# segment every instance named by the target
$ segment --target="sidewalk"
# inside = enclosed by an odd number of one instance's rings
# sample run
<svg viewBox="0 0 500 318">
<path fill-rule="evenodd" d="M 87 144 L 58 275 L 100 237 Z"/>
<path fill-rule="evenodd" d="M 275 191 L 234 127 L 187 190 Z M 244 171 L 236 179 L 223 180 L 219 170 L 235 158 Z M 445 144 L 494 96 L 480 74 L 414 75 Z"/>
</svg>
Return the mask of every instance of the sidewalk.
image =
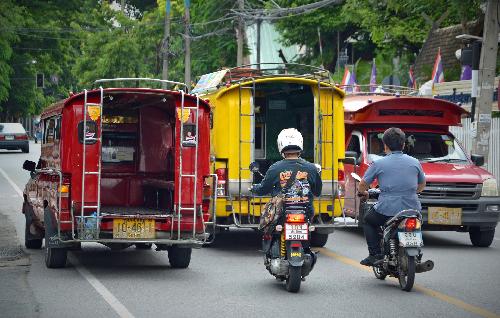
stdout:
<svg viewBox="0 0 500 318">
<path fill-rule="evenodd" d="M 17 238 L 15 227 L 11 220 L 5 215 L 0 213 L 0 312 L 0 316 L 5 317 L 38 317 L 38 307 L 33 294 L 27 281 L 27 276 L 30 269 L 30 261 L 29 256 L 22 248 Z"/>
</svg>

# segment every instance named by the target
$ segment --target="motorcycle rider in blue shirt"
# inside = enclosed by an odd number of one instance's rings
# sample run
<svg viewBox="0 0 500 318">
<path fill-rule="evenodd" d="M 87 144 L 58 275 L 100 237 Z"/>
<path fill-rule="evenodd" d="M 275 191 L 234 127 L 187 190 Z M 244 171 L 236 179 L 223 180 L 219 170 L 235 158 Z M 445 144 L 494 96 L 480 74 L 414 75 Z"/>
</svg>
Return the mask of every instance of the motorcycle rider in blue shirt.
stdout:
<svg viewBox="0 0 500 318">
<path fill-rule="evenodd" d="M 368 266 L 373 266 L 375 262 L 383 258 L 381 254 L 380 242 L 381 238 L 380 226 L 384 225 L 386 221 L 401 211 L 407 209 L 421 210 L 421 205 L 417 193 L 419 193 L 425 188 L 425 176 L 420 163 L 417 159 L 402 153 L 405 143 L 405 133 L 399 128 L 391 127 L 384 132 L 382 139 L 386 156 L 373 162 L 365 173 L 358 187 L 358 193 L 365 197 L 369 196 L 367 191 L 376 178 L 381 191 L 377 203 L 368 211 L 364 217 L 364 232 L 368 247 L 369 255 L 359 263 Z"/>
</svg>

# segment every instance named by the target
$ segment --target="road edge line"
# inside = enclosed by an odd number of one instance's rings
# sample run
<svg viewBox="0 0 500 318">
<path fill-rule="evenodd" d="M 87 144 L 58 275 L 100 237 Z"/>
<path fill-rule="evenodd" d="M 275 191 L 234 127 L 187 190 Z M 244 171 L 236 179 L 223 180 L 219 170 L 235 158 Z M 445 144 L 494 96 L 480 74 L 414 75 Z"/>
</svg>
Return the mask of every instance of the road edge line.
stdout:
<svg viewBox="0 0 500 318">
<path fill-rule="evenodd" d="M 440 300 L 449 304 L 453 305 L 466 311 L 486 318 L 500 318 L 500 315 L 498 315 L 485 309 L 466 303 L 463 301 L 453 297 L 423 286 L 415 284 L 413 288 L 427 295 Z M 323 248 L 317 248 L 321 254 L 323 254 L 329 257 L 340 261 L 346 264 L 368 272 L 372 272 L 371 267 L 364 266 L 360 264 L 356 261 L 350 258 L 343 256 L 332 251 L 327 248 L 321 247 Z M 391 278 L 391 281 L 397 282 L 396 279 Z"/>
<path fill-rule="evenodd" d="M 0 172 L 12 187 L 20 197 L 23 197 L 23 192 L 13 181 L 8 175 L 2 168 L 0 168 Z"/>
<path fill-rule="evenodd" d="M 98 279 L 78 261 L 77 257 L 70 253 L 68 254 L 71 265 L 72 264 L 82 277 L 86 279 L 87 281 L 101 296 L 114 310 L 120 317 L 125 318 L 135 318 L 132 314 Z"/>
</svg>

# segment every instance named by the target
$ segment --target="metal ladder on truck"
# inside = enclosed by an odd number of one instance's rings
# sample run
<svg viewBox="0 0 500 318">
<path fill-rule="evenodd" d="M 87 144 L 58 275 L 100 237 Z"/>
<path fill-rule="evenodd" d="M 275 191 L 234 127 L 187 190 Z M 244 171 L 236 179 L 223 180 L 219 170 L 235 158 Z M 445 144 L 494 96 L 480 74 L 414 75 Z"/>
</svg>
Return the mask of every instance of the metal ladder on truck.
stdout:
<svg viewBox="0 0 500 318">
<path fill-rule="evenodd" d="M 100 231 L 100 225 L 101 190 L 102 142 L 102 122 L 104 89 L 103 91 L 102 85 L 99 89 L 100 91 L 100 103 L 98 104 L 88 102 L 88 91 L 84 89 L 83 120 L 83 126 L 82 161 L 82 180 L 81 189 L 82 193 L 81 200 L 81 206 L 79 219 L 80 221 L 78 228 L 80 233 L 85 233 L 85 240 L 95 240 L 99 239 Z M 99 111 L 99 124 L 96 128 L 96 135 L 88 138 L 86 134 L 88 125 L 87 115 L 89 113 L 89 107 L 98 107 Z M 87 204 L 85 196 L 85 186 L 87 178 L 97 178 L 96 182 L 97 186 L 97 199 L 95 205 Z M 87 152 L 88 148 L 87 144 L 94 144 L 98 144 L 97 170 L 87 170 Z M 91 209 L 95 209 L 95 216 L 85 216 L 84 211 Z M 88 228 L 89 221 L 91 226 L 95 226 L 95 228 Z M 90 218 L 95 218 L 92 223 Z"/>
<path fill-rule="evenodd" d="M 249 167 L 242 167 L 242 158 L 243 144 L 247 144 L 250 145 L 250 162 L 253 162 L 254 158 L 255 136 L 255 100 L 256 85 L 255 78 L 244 78 L 240 79 L 238 88 L 239 104 L 239 144 L 238 167 L 239 167 L 238 174 L 238 213 L 233 213 L 233 220 L 236 226 L 239 227 L 255 228 L 258 224 L 255 216 L 254 203 L 252 199 L 253 195 L 250 196 L 247 201 L 247 224 L 242 224 L 242 171 L 249 171 Z M 250 108 L 249 113 L 243 113 L 242 106 L 242 90 L 247 89 L 251 90 Z M 250 130 L 249 134 L 251 137 L 247 140 L 243 139 L 243 134 L 242 127 L 244 118 L 250 118 Z M 251 86 L 243 86 L 242 81 L 249 81 L 253 81 Z M 250 180 L 252 180 L 251 176 L 254 172 L 250 171 Z"/>
<path fill-rule="evenodd" d="M 196 107 L 189 106 L 185 106 L 185 92 L 181 90 L 181 106 L 180 108 L 181 112 L 179 117 L 180 121 L 180 145 L 178 153 L 179 161 L 179 169 L 178 182 L 179 186 L 178 193 L 178 205 L 174 215 L 177 219 L 177 240 L 181 240 L 181 220 L 183 211 L 189 211 L 193 213 L 193 223 L 192 240 L 196 239 L 197 212 L 203 213 L 198 209 L 197 202 L 198 167 L 199 163 L 198 157 L 199 143 L 199 96 L 196 94 Z M 190 143 L 190 147 L 185 147 L 183 139 L 184 135 L 184 128 L 185 124 L 183 118 L 186 109 L 189 113 L 189 116 L 186 121 L 187 122 L 191 116 L 191 111 L 194 111 L 194 128 L 196 132 L 194 143 Z M 183 154 L 185 149 L 194 149 L 195 156 L 194 171 L 190 173 L 184 173 Z M 192 206 L 185 206 L 182 202 L 182 192 L 192 193 L 193 197 L 193 202 Z M 192 179 L 190 190 L 184 191 L 183 186 L 183 179 Z M 173 229 L 174 227 L 172 222 L 171 233 L 171 238 L 173 238 Z M 203 219 L 203 215 L 201 215 L 202 221 Z"/>
<path fill-rule="evenodd" d="M 353 222 L 347 222 L 346 217 L 341 198 L 338 180 L 336 182 L 334 174 L 335 169 L 335 144 L 334 140 L 335 134 L 335 106 L 334 93 L 335 87 L 331 86 L 321 86 L 321 80 L 318 80 L 318 113 L 319 117 L 318 134 L 319 153 L 318 155 L 317 162 L 324 163 L 326 152 L 326 145 L 331 145 L 331 165 L 327 167 L 322 167 L 321 174 L 322 176 L 324 171 L 331 171 L 331 203 L 332 219 L 330 223 L 325 223 L 321 217 L 321 213 L 323 211 L 321 196 L 319 202 L 319 210 L 320 214 L 318 218 L 318 223 L 317 227 L 325 226 L 328 227 L 332 226 L 335 222 L 335 201 L 338 200 L 342 214 L 343 222 L 335 225 L 342 227 L 352 227 L 357 226 L 357 219 Z M 321 91 L 330 91 L 331 100 L 325 114 L 322 112 L 321 101 Z M 331 130 L 330 134 L 323 140 L 323 135 L 324 123 L 328 121 Z"/>
</svg>

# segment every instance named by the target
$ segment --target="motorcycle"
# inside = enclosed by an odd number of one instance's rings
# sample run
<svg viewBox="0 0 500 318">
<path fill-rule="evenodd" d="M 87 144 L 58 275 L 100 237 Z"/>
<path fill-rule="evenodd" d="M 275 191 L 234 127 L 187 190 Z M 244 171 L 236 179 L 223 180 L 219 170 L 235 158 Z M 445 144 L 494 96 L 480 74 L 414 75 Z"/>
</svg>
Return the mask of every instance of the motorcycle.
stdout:
<svg viewBox="0 0 500 318">
<path fill-rule="evenodd" d="M 301 283 L 309 274 L 313 268 L 317 258 L 316 254 L 309 249 L 310 243 L 310 234 L 315 228 L 311 223 L 305 207 L 299 204 L 292 203 L 283 203 L 283 211 L 274 224 L 270 225 L 267 231 L 263 234 L 262 243 L 262 250 L 264 253 L 264 265 L 271 275 L 275 276 L 277 280 L 286 281 L 286 287 L 287 291 L 297 293 L 300 289 Z M 254 162 L 250 166 L 250 170 L 260 174 L 258 164 Z"/>
<path fill-rule="evenodd" d="M 387 221 L 380 229 L 382 234 L 381 247 L 383 258 L 375 263 L 372 268 L 376 278 L 383 280 L 388 276 L 398 278 L 401 289 L 408 292 L 413 288 L 416 273 L 421 273 L 433 270 L 434 264 L 433 260 L 422 261 L 423 254 L 421 249 L 423 245 L 421 226 L 422 222 L 422 217 L 420 212 L 416 210 L 403 210 Z M 377 202 L 381 190 L 372 188 L 368 190 L 368 197 L 364 204 L 373 205 Z M 356 181 L 361 181 L 361 179 L 356 173 L 350 173 Z"/>
</svg>

